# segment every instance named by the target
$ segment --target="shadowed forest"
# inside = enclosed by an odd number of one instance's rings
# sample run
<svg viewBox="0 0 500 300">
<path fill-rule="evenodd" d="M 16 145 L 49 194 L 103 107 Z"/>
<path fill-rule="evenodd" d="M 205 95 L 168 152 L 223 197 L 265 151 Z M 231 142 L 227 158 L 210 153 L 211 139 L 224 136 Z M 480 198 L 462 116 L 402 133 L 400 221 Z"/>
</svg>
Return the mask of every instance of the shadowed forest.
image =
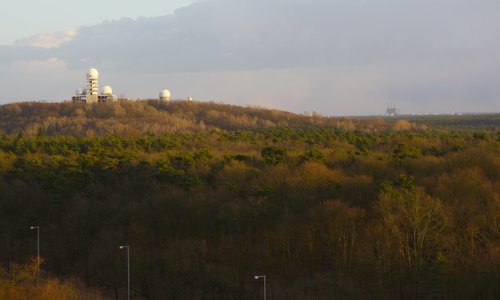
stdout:
<svg viewBox="0 0 500 300">
<path fill-rule="evenodd" d="M 208 103 L 174 102 L 168 105 L 152 100 L 91 105 L 67 103 L 19 103 L 0 106 L 0 298 L 22 299 L 46 291 L 61 299 L 125 299 L 127 294 L 126 254 L 119 245 L 130 245 L 131 286 L 133 299 L 260 299 L 263 283 L 252 278 L 259 273 L 267 275 L 267 299 L 500 299 L 500 115 L 476 116 L 421 117 L 413 119 L 349 118 L 323 117 L 315 113 L 301 115 L 273 110 Z M 36 261 L 36 233 L 28 228 L 34 225 L 40 226 L 41 277 L 39 287 L 33 275 L 38 268 Z"/>
</svg>

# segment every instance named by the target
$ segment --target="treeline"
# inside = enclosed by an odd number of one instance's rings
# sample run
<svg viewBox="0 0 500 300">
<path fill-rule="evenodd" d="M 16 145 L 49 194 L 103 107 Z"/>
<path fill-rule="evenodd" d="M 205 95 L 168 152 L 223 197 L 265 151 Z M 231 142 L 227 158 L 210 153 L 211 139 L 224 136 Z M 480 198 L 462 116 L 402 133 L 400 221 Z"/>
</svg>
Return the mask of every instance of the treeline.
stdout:
<svg viewBox="0 0 500 300">
<path fill-rule="evenodd" d="M 498 299 L 500 294 L 500 135 L 494 131 L 435 131 L 412 127 L 399 131 L 389 130 L 385 121 L 360 121 L 351 129 L 326 123 L 312 124 L 309 117 L 285 127 L 267 111 L 256 118 L 269 120 L 273 125 L 254 130 L 222 130 L 223 126 L 204 121 L 207 130 L 200 130 L 197 114 L 208 114 L 201 109 L 190 111 L 195 129 L 162 134 L 144 133 L 135 127 L 136 134 L 92 136 L 84 133 L 87 127 L 66 136 L 51 136 L 50 126 L 35 134 L 26 127 L 1 124 L 7 134 L 0 135 L 0 262 L 5 270 L 14 262 L 25 262 L 36 253 L 36 237 L 29 226 L 40 225 L 42 269 L 61 278 L 78 277 L 88 286 L 101 289 L 106 297 L 120 299 L 126 296 L 126 255 L 118 246 L 130 245 L 133 296 L 148 299 L 258 299 L 263 283 L 253 279 L 254 275 L 267 274 L 269 299 Z M 124 103 L 114 106 L 80 106 L 87 118 L 101 109 L 107 112 L 118 107 L 143 107 L 135 122 L 175 115 L 187 102 L 168 108 L 155 108 L 152 102 Z M 16 116 L 37 116 L 38 104 L 27 104 Z M 61 112 L 68 109 L 68 120 L 75 109 L 69 104 L 53 104 Z M 243 115 L 259 114 L 259 110 L 249 108 Z M 67 124 L 52 132 L 64 132 Z M 106 122 L 116 121 L 104 114 Z"/>
<path fill-rule="evenodd" d="M 472 128 L 488 130 L 497 130 L 500 126 L 500 114 L 496 113 L 497 114 L 476 114 L 454 115 L 420 116 L 413 116 L 408 119 L 413 122 L 419 124 L 426 124 L 434 127 L 451 128 Z"/>
<path fill-rule="evenodd" d="M 265 128 L 284 127 L 325 126 L 351 131 L 358 130 L 368 132 L 378 132 L 391 129 L 402 130 L 425 128 L 425 126 L 412 124 L 405 120 L 387 122 L 382 119 L 356 119 L 323 117 L 317 114 L 309 115 L 300 115 L 282 111 L 251 107 L 244 107 L 206 102 L 175 101 L 169 104 L 155 100 L 133 101 L 121 100 L 115 103 L 101 103 L 93 105 L 88 105 L 84 103 L 15 103 L 0 106 L 0 130 L 7 134 L 46 135 L 86 136 L 88 137 L 104 135 L 136 136 L 148 133 L 157 134 L 180 132 L 207 131 L 215 129 L 228 130 L 253 130 Z"/>
</svg>

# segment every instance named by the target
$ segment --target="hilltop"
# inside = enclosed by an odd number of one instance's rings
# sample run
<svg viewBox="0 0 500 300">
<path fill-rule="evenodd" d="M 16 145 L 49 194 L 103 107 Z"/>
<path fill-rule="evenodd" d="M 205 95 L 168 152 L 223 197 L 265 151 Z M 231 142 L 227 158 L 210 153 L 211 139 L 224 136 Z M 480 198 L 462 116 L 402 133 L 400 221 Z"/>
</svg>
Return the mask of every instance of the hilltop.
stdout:
<svg viewBox="0 0 500 300">
<path fill-rule="evenodd" d="M 377 131 L 391 129 L 404 129 L 415 128 L 406 122 L 385 121 L 381 118 L 373 119 L 354 119 L 334 117 L 324 117 L 318 114 L 307 115 L 257 107 L 246 107 L 208 102 L 198 102 L 176 101 L 166 104 L 156 100 L 130 101 L 123 100 L 112 103 L 101 103 L 92 105 L 68 102 L 62 103 L 41 103 L 33 102 L 8 104 L 0 106 L 0 130 L 8 134 L 17 134 L 21 132 L 28 135 L 72 135 L 81 136 L 104 135 L 138 135 L 151 132 L 156 134 L 177 132 L 202 131 L 215 129 L 230 130 L 249 130 L 276 127 L 326 126 L 349 130 Z"/>
<path fill-rule="evenodd" d="M 174 101 L 168 104 L 155 100 L 143 100 L 139 101 L 121 100 L 117 102 L 92 104 L 67 102 L 61 103 L 28 102 L 0 105 L 0 132 L 15 135 L 21 133 L 28 135 L 100 136 L 104 135 L 137 136 L 147 133 L 154 134 L 218 130 L 252 130 L 279 127 L 327 127 L 350 131 L 360 131 L 370 133 L 397 130 L 424 130 L 429 127 L 450 128 L 471 128 L 493 130 L 500 128 L 500 114 L 453 116 L 407 116 L 395 118 L 385 118 L 381 116 L 365 117 L 326 117 L 316 113 L 308 114 L 300 114 L 259 107 L 246 107 L 209 102 Z"/>
</svg>

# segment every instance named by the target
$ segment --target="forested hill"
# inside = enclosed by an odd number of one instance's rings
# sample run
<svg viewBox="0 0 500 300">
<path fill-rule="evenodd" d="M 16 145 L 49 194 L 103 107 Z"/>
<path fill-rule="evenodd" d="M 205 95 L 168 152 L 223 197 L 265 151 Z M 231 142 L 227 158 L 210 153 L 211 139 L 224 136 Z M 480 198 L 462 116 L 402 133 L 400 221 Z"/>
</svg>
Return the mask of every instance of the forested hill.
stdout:
<svg viewBox="0 0 500 300">
<path fill-rule="evenodd" d="M 281 126 L 300 127 L 313 125 L 326 126 L 349 130 L 359 130 L 372 132 L 390 129 L 404 129 L 415 128 L 407 121 L 403 120 L 387 122 L 382 119 L 355 119 L 324 117 L 316 114 L 308 115 L 300 115 L 282 111 L 251 107 L 245 107 L 207 102 L 197 102 L 175 101 L 169 104 L 161 103 L 155 99 L 144 101 L 121 101 L 114 103 L 103 103 L 92 105 L 81 103 L 39 103 L 35 102 L 25 103 L 17 103 L 0 106 L 0 131 L 9 134 L 18 134 L 22 132 L 28 135 L 72 135 L 81 136 L 108 135 L 112 134 L 126 136 L 148 133 L 158 134 L 162 133 L 210 130 L 216 128 L 226 130 L 248 130 Z"/>
<path fill-rule="evenodd" d="M 472 126 L 458 117 L 425 131 L 427 118 L 406 120 L 395 118 L 329 118 L 209 103 L 174 102 L 163 106 L 157 101 L 125 101 L 112 104 L 26 103 L 0 106 L 0 163 L 0 299 L 101 299 L 125 299 L 127 292 L 127 257 L 119 245 L 130 245 L 131 289 L 132 299 L 222 299 L 258 300 L 262 293 L 262 281 L 253 279 L 256 274 L 266 275 L 269 299 L 500 299 L 500 131 L 495 127 Z M 37 249 L 37 232 L 40 236 L 40 260 L 32 261 Z M 29 229 L 38 225 L 38 232 Z"/>
</svg>

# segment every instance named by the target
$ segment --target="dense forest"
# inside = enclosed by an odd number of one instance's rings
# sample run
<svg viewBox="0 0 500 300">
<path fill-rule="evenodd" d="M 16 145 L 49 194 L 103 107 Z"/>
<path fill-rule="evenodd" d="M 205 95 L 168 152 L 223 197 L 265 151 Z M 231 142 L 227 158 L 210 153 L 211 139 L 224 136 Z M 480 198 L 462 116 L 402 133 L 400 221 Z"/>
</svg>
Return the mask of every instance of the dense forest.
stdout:
<svg viewBox="0 0 500 300">
<path fill-rule="evenodd" d="M 131 286 L 133 299 L 259 299 L 262 294 L 262 282 L 254 279 L 254 275 L 266 274 L 268 299 L 500 299 L 500 115 L 433 119 L 334 118 L 212 103 L 174 102 L 167 105 L 153 100 L 91 105 L 68 103 L 19 103 L 0 106 L 0 296 L 18 292 L 16 286 L 26 291 L 48 288 L 71 299 L 125 299 L 127 292 L 126 254 L 119 245 L 130 245 Z M 33 225 L 40 226 L 41 279 L 38 287 L 32 278 L 37 245 Z M 18 270 L 27 270 L 28 278 L 17 279 Z"/>
</svg>

